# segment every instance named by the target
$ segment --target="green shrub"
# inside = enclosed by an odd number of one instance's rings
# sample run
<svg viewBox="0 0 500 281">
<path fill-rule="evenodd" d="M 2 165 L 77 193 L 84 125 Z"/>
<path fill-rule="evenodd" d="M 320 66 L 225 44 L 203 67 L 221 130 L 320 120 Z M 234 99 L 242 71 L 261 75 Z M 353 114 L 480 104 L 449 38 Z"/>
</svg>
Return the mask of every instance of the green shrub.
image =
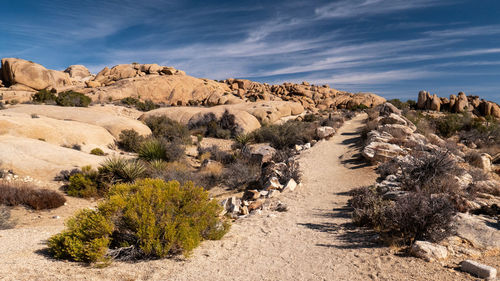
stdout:
<svg viewBox="0 0 500 281">
<path fill-rule="evenodd" d="M 91 102 L 91 98 L 81 93 L 76 92 L 69 90 L 71 91 L 67 91 L 59 93 L 56 99 L 56 104 L 62 106 L 84 107 L 88 107 Z"/>
<path fill-rule="evenodd" d="M 118 147 L 126 151 L 131 152 L 138 152 L 141 145 L 144 140 L 144 137 L 138 134 L 135 130 L 131 129 L 129 130 L 122 130 L 119 136 L 119 140 L 117 142 Z"/>
<path fill-rule="evenodd" d="M 72 260 L 74 261 L 91 263 L 96 262 L 108 262 L 106 255 L 110 242 L 110 236 L 113 231 L 113 226 L 109 218 L 107 218 L 98 211 L 84 209 L 67 221 L 67 229 L 61 233 L 51 237 L 48 241 L 49 250 L 55 258 Z"/>
<path fill-rule="evenodd" d="M 68 222 L 68 229 L 61 233 L 49 239 L 49 247 L 52 254 L 57 258 L 68 259 L 76 261 L 91 262 L 107 261 L 111 258 L 126 260 L 148 258 L 163 258 L 171 255 L 182 254 L 187 255 L 205 239 L 220 239 L 229 230 L 229 224 L 219 217 L 221 208 L 216 201 L 210 200 L 207 192 L 191 183 L 187 183 L 182 186 L 176 181 L 165 182 L 161 180 L 145 179 L 132 184 L 122 184 L 112 187 L 106 200 L 98 206 L 98 211 L 83 211 Z"/>
<path fill-rule="evenodd" d="M 310 142 L 315 138 L 318 124 L 305 122 L 293 121 L 289 121 L 281 125 L 271 125 L 262 127 L 253 133 L 253 137 L 256 142 L 259 143 L 269 142 L 274 148 L 278 149 L 291 148 L 297 144 L 300 145 Z"/>
<path fill-rule="evenodd" d="M 91 150 L 90 153 L 91 154 L 99 156 L 104 156 L 105 154 L 103 150 L 99 148 L 95 148 Z"/>
<path fill-rule="evenodd" d="M 42 103 L 55 104 L 55 102 L 57 98 L 55 94 L 55 91 L 50 91 L 46 89 L 43 89 L 32 95 L 32 101 L 35 103 Z"/>
<path fill-rule="evenodd" d="M 146 125 L 150 128 L 154 137 L 159 138 L 165 139 L 170 142 L 179 142 L 185 144 L 190 144 L 191 140 L 190 133 L 187 127 L 183 125 L 176 121 L 170 119 L 164 116 L 149 116 L 145 121 Z"/>
<path fill-rule="evenodd" d="M 99 185 L 96 181 L 97 174 L 94 176 L 87 174 L 80 173 L 70 176 L 69 180 L 69 184 L 65 186 L 65 191 L 69 196 L 86 198 L 93 197 L 97 197 L 99 193 L 98 192 L 98 185 Z"/>
</svg>

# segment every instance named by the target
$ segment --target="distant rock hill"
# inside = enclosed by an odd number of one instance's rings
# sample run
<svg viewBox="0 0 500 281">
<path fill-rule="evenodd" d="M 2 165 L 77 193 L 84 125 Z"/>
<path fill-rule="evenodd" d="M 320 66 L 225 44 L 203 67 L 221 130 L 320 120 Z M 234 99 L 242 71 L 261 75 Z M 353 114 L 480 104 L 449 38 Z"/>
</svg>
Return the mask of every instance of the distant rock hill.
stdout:
<svg viewBox="0 0 500 281">
<path fill-rule="evenodd" d="M 500 119 L 500 106 L 493 102 L 481 99 L 477 96 L 466 96 L 466 94 L 462 92 L 458 93 L 458 95 L 450 95 L 450 99 L 443 97 L 438 97 L 436 94 L 432 95 L 426 91 L 420 91 L 418 97 L 417 108 L 420 109 L 438 111 L 446 111 L 455 113 L 470 112 L 478 116 L 492 116 Z"/>
<path fill-rule="evenodd" d="M 96 75 L 92 75 L 85 66 L 77 65 L 70 66 L 64 71 L 50 70 L 36 63 L 16 58 L 3 58 L 0 72 L 0 94 L 4 101 L 15 100 L 19 102 L 29 101 L 33 93 L 39 90 L 53 88 L 58 91 L 69 90 L 79 91 L 88 95 L 95 101 L 107 102 L 129 97 L 177 106 L 187 106 L 200 105 L 209 106 L 235 104 L 245 102 L 268 101 L 291 101 L 300 103 L 305 109 L 316 110 L 325 110 L 329 108 L 340 108 L 373 107 L 386 101 L 383 97 L 370 93 L 359 93 L 355 94 L 330 88 L 328 85 L 317 86 L 304 82 L 300 84 L 286 83 L 279 85 L 272 85 L 241 79 L 228 79 L 220 81 L 192 77 L 172 67 L 162 66 L 155 64 L 125 64 L 117 65 L 111 68 L 106 67 Z"/>
</svg>

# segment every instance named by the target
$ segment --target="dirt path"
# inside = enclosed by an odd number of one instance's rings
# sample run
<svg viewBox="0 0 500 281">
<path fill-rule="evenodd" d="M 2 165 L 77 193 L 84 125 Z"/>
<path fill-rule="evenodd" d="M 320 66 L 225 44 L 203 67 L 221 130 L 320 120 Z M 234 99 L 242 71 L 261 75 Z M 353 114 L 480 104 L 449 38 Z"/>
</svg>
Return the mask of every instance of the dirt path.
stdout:
<svg viewBox="0 0 500 281">
<path fill-rule="evenodd" d="M 391 249 L 377 245 L 374 241 L 375 235 L 368 231 L 353 227 L 350 223 L 347 192 L 354 188 L 373 183 L 375 176 L 373 169 L 356 160 L 358 130 L 362 125 L 362 115 L 346 123 L 331 140 L 321 142 L 301 155 L 301 166 L 304 172 L 304 183 L 292 193 L 282 194 L 279 199 L 290 207 L 287 212 L 264 211 L 260 214 L 236 222 L 224 240 L 204 242 L 188 260 L 162 260 L 134 263 L 117 262 L 104 269 L 87 268 L 74 263 L 55 261 L 33 251 L 45 248 L 42 241 L 52 234 L 60 231 L 61 227 L 0 231 L 0 276 L 6 280 L 287 280 L 469 280 L 469 276 L 438 264 L 391 253 Z"/>
</svg>

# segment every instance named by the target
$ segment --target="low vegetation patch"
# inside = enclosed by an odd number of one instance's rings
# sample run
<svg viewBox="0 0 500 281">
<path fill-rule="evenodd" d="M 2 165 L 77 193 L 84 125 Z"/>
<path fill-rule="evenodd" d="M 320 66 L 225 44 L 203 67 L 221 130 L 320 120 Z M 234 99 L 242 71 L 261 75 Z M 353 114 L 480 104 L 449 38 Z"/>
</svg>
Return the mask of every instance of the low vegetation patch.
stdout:
<svg viewBox="0 0 500 281">
<path fill-rule="evenodd" d="M 0 230 L 12 228 L 13 224 L 10 220 L 10 211 L 8 208 L 4 206 L 0 206 Z"/>
<path fill-rule="evenodd" d="M 34 94 L 32 97 L 33 102 L 38 103 L 52 104 L 56 104 L 60 106 L 87 107 L 91 104 L 91 98 L 81 93 L 72 91 L 71 90 L 59 93 L 56 96 L 56 92 L 53 88 L 52 90 L 43 89 Z"/>
<path fill-rule="evenodd" d="M 11 206 L 15 206 L 22 205 L 36 210 L 53 209 L 62 206 L 66 201 L 63 195 L 55 191 L 46 189 L 39 189 L 33 186 L 26 184 L 17 184 L 1 181 L 0 184 L 0 204 Z"/>
<path fill-rule="evenodd" d="M 99 156 L 104 156 L 105 154 L 103 150 L 99 148 L 95 148 L 91 150 L 90 153 L 91 154 Z"/>
<path fill-rule="evenodd" d="M 237 136 L 242 134 L 242 130 L 236 123 L 235 116 L 226 110 L 220 118 L 218 119 L 214 113 L 209 113 L 204 115 L 201 119 L 196 122 L 189 124 L 189 129 L 195 133 L 206 137 L 210 137 L 226 139 L 233 138 Z"/>
<path fill-rule="evenodd" d="M 278 149 L 293 148 L 296 144 L 301 145 L 311 142 L 316 136 L 316 129 L 318 124 L 311 122 L 289 121 L 281 125 L 270 125 L 262 127 L 253 133 L 253 139 L 258 143 L 270 143 L 274 148 Z"/>
<path fill-rule="evenodd" d="M 175 181 L 166 182 L 161 180 L 145 179 L 132 184 L 121 184 L 113 186 L 105 200 L 99 204 L 97 211 L 84 210 L 68 221 L 67 230 L 50 238 L 48 243 L 50 251 L 56 258 L 92 263 L 106 263 L 112 260 L 131 260 L 155 258 L 162 258 L 180 254 L 187 255 L 205 239 L 220 239 L 229 229 L 229 223 L 219 216 L 221 208 L 216 201 L 210 200 L 207 192 L 202 188 L 189 183 L 182 185 Z"/>
<path fill-rule="evenodd" d="M 191 144 L 191 139 L 189 129 L 185 126 L 176 121 L 170 119 L 164 116 L 150 116 L 145 120 L 145 124 L 150 128 L 154 137 L 160 139 L 164 139 L 169 142 L 176 142 L 186 144 Z"/>
<path fill-rule="evenodd" d="M 156 109 L 160 107 L 160 106 L 156 104 L 152 101 L 148 99 L 143 102 L 139 99 L 131 97 L 126 97 L 128 98 L 123 98 L 120 102 L 121 104 L 135 107 L 137 109 L 144 112 Z"/>
</svg>

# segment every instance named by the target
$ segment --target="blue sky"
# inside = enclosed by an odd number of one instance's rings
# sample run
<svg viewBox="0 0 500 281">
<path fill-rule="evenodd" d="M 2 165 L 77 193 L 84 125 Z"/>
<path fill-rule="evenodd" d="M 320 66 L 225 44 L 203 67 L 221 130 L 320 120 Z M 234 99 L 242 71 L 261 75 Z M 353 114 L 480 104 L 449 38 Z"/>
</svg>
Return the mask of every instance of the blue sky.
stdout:
<svg viewBox="0 0 500 281">
<path fill-rule="evenodd" d="M 63 69 L 72 64 L 83 64 L 95 73 L 104 67 L 122 63 L 157 63 L 182 69 L 192 76 L 219 79 L 233 77 L 273 83 L 309 81 L 316 84 L 329 84 L 335 88 L 354 92 L 363 91 L 373 92 L 389 98 L 416 99 L 418 91 L 424 89 L 442 96 L 464 92 L 477 95 L 500 103 L 500 0 L 343 0 L 333 1 L 311 0 L 266 1 L 112 0 L 49 1 L 37 0 L 2 0 L 0 11 L 0 57 L 18 57 L 34 61 L 53 69 Z"/>
</svg>

